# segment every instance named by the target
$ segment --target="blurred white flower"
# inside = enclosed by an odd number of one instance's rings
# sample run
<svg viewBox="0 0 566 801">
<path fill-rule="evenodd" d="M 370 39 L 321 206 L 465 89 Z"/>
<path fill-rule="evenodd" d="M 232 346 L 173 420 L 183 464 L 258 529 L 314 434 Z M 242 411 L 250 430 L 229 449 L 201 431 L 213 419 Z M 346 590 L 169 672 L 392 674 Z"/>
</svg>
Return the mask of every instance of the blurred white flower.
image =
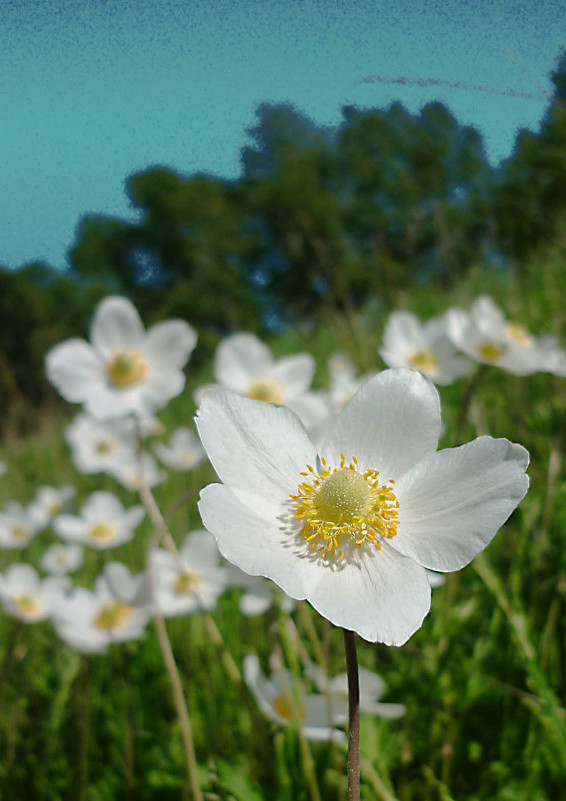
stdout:
<svg viewBox="0 0 566 801">
<path fill-rule="evenodd" d="M 132 413 L 146 417 L 165 405 L 182 391 L 185 381 L 183 369 L 196 343 L 196 334 L 188 324 L 180 319 L 156 324 L 146 332 L 134 305 L 124 297 L 108 297 L 97 306 L 91 328 L 91 344 L 81 339 L 74 339 L 58 344 L 46 356 L 46 367 L 48 378 L 66 400 L 83 404 L 86 411 L 93 416 L 102 419 L 116 418 Z"/>
<path fill-rule="evenodd" d="M 390 719 L 400 718 L 406 712 L 406 707 L 402 704 L 378 702 L 385 689 L 385 684 L 382 678 L 375 673 L 364 668 L 359 668 L 359 705 L 362 712 Z M 336 710 L 336 723 L 347 723 L 348 687 L 347 673 L 342 673 L 330 679 L 318 665 L 311 663 L 305 667 L 305 673 L 314 683 L 319 691 L 329 697 L 331 709 Z"/>
<path fill-rule="evenodd" d="M 294 715 L 295 701 L 292 692 L 292 679 L 287 670 L 280 669 L 273 672 L 268 679 L 262 674 L 258 657 L 254 655 L 249 655 L 244 658 L 243 667 L 244 679 L 253 695 L 260 710 L 267 719 L 281 726 L 299 722 L 302 734 L 307 739 L 313 741 L 345 741 L 346 735 L 335 726 L 342 723 L 347 712 L 347 701 L 338 700 L 335 707 L 331 709 L 326 696 L 319 694 L 303 694 L 301 698 L 301 709 Z"/>
<path fill-rule="evenodd" d="M 304 353 L 292 355 L 275 360 L 269 348 L 254 335 L 247 333 L 237 333 L 223 340 L 217 348 L 214 364 L 214 374 L 218 385 L 232 390 L 246 397 L 289 407 L 297 414 L 307 429 L 320 425 L 328 415 L 328 408 L 322 393 L 309 390 L 315 371 L 315 362 L 312 354 Z M 195 394 L 195 400 L 198 404 L 206 391 L 210 386 L 201 387 Z"/>
<path fill-rule="evenodd" d="M 74 571 L 82 564 L 83 558 L 83 546 L 75 542 L 70 544 L 54 544 L 48 547 L 43 554 L 41 560 L 41 566 L 44 571 L 51 574 L 64 575 Z"/>
<path fill-rule="evenodd" d="M 28 507 L 28 511 L 37 523 L 38 528 L 45 528 L 55 516 L 63 512 L 67 507 L 70 500 L 76 493 L 76 489 L 71 486 L 67 485 L 58 489 L 48 486 L 43 486 L 39 488 L 34 499 Z"/>
<path fill-rule="evenodd" d="M 156 549 L 152 555 L 156 587 L 156 601 L 161 614 L 166 617 L 187 615 L 197 611 L 211 611 L 216 605 L 218 598 L 228 585 L 228 576 L 226 568 L 220 565 L 220 555 L 214 539 L 207 531 L 199 530 L 188 533 L 179 551 L 178 556 L 165 549 Z"/>
<path fill-rule="evenodd" d="M 375 372 L 363 374 L 362 376 L 356 376 L 355 366 L 347 357 L 340 354 L 335 354 L 328 359 L 329 382 L 329 399 L 332 410 L 336 413 L 340 411 L 349 401 L 357 391 L 364 383 L 375 375 Z"/>
<path fill-rule="evenodd" d="M 457 350 L 447 333 L 447 320 L 445 315 L 431 319 L 423 323 L 413 313 L 406 311 L 395 311 L 389 317 L 383 333 L 383 346 L 379 351 L 382 358 L 390 367 L 407 367 L 421 372 L 436 384 L 445 385 L 469 373 L 472 367 L 472 362 Z"/>
<path fill-rule="evenodd" d="M 129 541 L 133 538 L 135 530 L 146 514 L 144 506 L 138 505 L 126 510 L 120 500 L 110 492 L 100 491 L 92 494 L 81 508 L 78 517 L 66 514 L 56 517 L 53 522 L 53 527 L 57 534 L 66 540 L 80 543 L 101 550 L 117 546 Z"/>
<path fill-rule="evenodd" d="M 169 445 L 158 443 L 154 446 L 154 452 L 163 463 L 172 469 L 177 470 L 189 470 L 193 468 L 205 458 L 206 454 L 199 439 L 194 432 L 185 427 L 179 427 L 173 431 L 170 438 Z"/>
<path fill-rule="evenodd" d="M 22 548 L 28 545 L 31 540 L 42 527 L 26 507 L 15 501 L 9 501 L 0 513 L 0 548 Z"/>
<path fill-rule="evenodd" d="M 134 491 L 139 490 L 142 482 L 142 477 L 146 485 L 151 488 L 161 483 L 165 479 L 165 474 L 159 467 L 154 457 L 147 452 L 142 452 L 127 460 L 117 462 L 112 469 L 107 471 L 127 489 Z"/>
<path fill-rule="evenodd" d="M 57 598 L 54 606 L 53 621 L 58 635 L 71 646 L 83 652 L 101 652 L 112 642 L 124 642 L 138 639 L 142 634 L 150 616 L 149 606 L 145 603 L 138 603 L 133 596 L 129 601 L 122 598 L 116 590 L 116 582 L 115 569 L 109 564 L 96 581 L 94 591 L 76 587 L 66 594 Z M 137 586 L 136 581 L 123 565 L 119 572 L 129 576 L 127 584 L 128 588 Z"/>
<path fill-rule="evenodd" d="M 457 308 L 451 309 L 447 314 L 449 335 L 456 346 L 478 362 L 497 366 L 517 376 L 528 375 L 538 371 L 551 372 L 561 375 L 566 375 L 566 353 L 560 347 L 555 338 L 549 336 L 537 339 L 519 322 L 508 321 L 501 310 L 489 296 L 482 296 L 473 303 L 468 311 Z"/>
<path fill-rule="evenodd" d="M 0 574 L 0 599 L 7 613 L 27 623 L 36 622 L 50 617 L 56 601 L 63 593 L 68 585 L 67 581 L 58 577 L 51 577 L 41 580 L 37 573 L 29 564 L 15 563 L 8 568 L 4 574 Z"/>
<path fill-rule="evenodd" d="M 240 598 L 239 605 L 240 612 L 247 617 L 257 616 L 267 611 L 275 603 L 275 585 L 267 579 L 260 576 L 253 576 L 246 573 L 236 566 L 228 562 L 226 565 L 230 586 L 241 587 L 244 591 Z M 282 596 L 281 607 L 284 612 L 291 612 L 296 602 L 279 589 Z"/>
</svg>

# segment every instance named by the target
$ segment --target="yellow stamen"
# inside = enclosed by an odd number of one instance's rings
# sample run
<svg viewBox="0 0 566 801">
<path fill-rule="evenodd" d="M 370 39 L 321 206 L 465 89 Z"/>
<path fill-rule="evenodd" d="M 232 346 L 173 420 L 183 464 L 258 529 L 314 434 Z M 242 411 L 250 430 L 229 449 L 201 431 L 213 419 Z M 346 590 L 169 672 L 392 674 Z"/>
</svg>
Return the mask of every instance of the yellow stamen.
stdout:
<svg viewBox="0 0 566 801">
<path fill-rule="evenodd" d="M 41 610 L 41 605 L 37 597 L 31 593 L 22 593 L 13 596 L 13 600 L 20 611 L 25 617 L 35 617 Z"/>
<path fill-rule="evenodd" d="M 101 542 L 113 540 L 116 536 L 116 526 L 108 522 L 99 522 L 99 523 L 92 525 L 89 532 L 92 539 Z"/>
<path fill-rule="evenodd" d="M 291 720 L 293 713 L 292 707 L 287 699 L 283 694 L 279 694 L 274 697 L 271 702 L 272 707 L 276 711 L 278 715 L 286 720 Z"/>
<path fill-rule="evenodd" d="M 125 349 L 116 353 L 106 366 L 106 372 L 109 382 L 116 387 L 121 388 L 129 387 L 141 383 L 148 375 L 149 365 L 145 356 L 142 352 L 130 349 Z"/>
<path fill-rule="evenodd" d="M 534 343 L 533 338 L 527 329 L 522 324 L 512 321 L 507 323 L 506 330 L 507 337 L 516 344 L 522 347 L 531 347 Z"/>
<path fill-rule="evenodd" d="M 493 342 L 484 342 L 478 346 L 477 350 L 480 357 L 484 360 L 489 362 L 494 361 L 504 352 L 504 347 Z"/>
<path fill-rule="evenodd" d="M 27 538 L 30 533 L 30 529 L 28 525 L 22 524 L 14 524 L 11 528 L 11 532 L 13 539 L 18 540 L 23 540 Z"/>
<path fill-rule="evenodd" d="M 261 378 L 254 381 L 248 389 L 247 397 L 258 400 L 280 404 L 283 404 L 283 396 L 280 385 L 272 379 L 266 378 Z"/>
<path fill-rule="evenodd" d="M 179 594 L 192 594 L 196 592 L 200 584 L 200 575 L 197 571 L 186 568 L 179 574 L 175 586 L 175 591 Z"/>
<path fill-rule="evenodd" d="M 419 370 L 426 374 L 434 373 L 438 367 L 438 361 L 432 350 L 427 348 L 413 353 L 408 359 L 409 365 L 412 369 Z"/>
<path fill-rule="evenodd" d="M 304 522 L 300 533 L 313 551 L 323 558 L 343 560 L 346 547 L 353 545 L 358 549 L 368 543 L 380 550 L 382 540 L 395 537 L 398 527 L 399 504 L 391 486 L 394 482 L 390 480 L 380 484 L 378 471 L 370 469 L 360 473 L 355 457 L 347 464 L 344 454 L 342 454 L 339 468 L 331 468 L 321 459 L 322 467 L 318 474 L 309 464 L 301 475 L 307 479 L 298 486 L 297 494 L 290 495 L 296 518 Z"/>
<path fill-rule="evenodd" d="M 108 438 L 103 438 L 98 441 L 95 446 L 96 452 L 100 454 L 108 454 L 112 453 L 115 449 L 115 442 Z"/>
<path fill-rule="evenodd" d="M 122 628 L 126 625 L 133 615 L 133 608 L 118 600 L 110 600 L 104 603 L 94 621 L 96 627 L 103 630 L 108 630 Z"/>
</svg>

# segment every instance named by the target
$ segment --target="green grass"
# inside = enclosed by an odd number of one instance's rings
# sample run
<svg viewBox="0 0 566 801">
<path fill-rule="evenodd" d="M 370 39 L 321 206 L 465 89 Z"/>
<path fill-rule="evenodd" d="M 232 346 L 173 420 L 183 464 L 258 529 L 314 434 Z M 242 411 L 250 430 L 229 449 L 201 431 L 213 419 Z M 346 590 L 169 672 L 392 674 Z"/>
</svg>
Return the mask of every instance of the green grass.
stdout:
<svg viewBox="0 0 566 801">
<path fill-rule="evenodd" d="M 563 480 L 566 380 L 544 374 L 518 379 L 491 367 L 478 389 L 472 417 L 486 432 L 522 443 L 531 451 L 531 491 L 483 555 L 433 592 L 432 609 L 420 630 L 400 649 L 358 641 L 359 662 L 382 675 L 388 688 L 385 700 L 406 704 L 406 716 L 392 722 L 362 715 L 362 798 L 407 801 L 554 801 L 562 796 L 566 775 L 566 629 L 566 486 Z M 168 679 L 151 623 L 141 641 L 111 648 L 103 655 L 81 656 L 58 640 L 49 622 L 26 626 L 4 615 L 0 621 L 0 801 L 42 800 L 55 801 L 165 800 L 189 798 L 180 733 Z M 295 729 L 279 730 L 263 718 L 243 684 L 232 681 L 200 615 L 166 623 L 187 695 L 204 798 L 243 801 L 294 801 L 313 797 L 303 750 Z M 79 489 L 74 508 L 94 489 L 120 489 L 109 476 L 80 476 L 71 465 L 61 426 L 0 451 L 10 471 L 0 479 L 0 504 L 11 498 L 29 503 L 39 485 L 73 483 Z M 301 662 L 289 649 L 287 617 L 275 609 L 253 620 L 239 615 L 236 589 L 223 595 L 212 616 L 236 665 L 249 653 L 259 653 L 266 666 L 269 653 L 282 650 L 290 667 Z M 492 279 L 488 291 L 535 332 L 560 328 L 563 313 L 551 279 L 540 281 L 538 303 L 527 275 L 528 294 Z M 309 348 L 317 359 L 316 386 L 326 385 L 326 359 L 337 347 L 354 358 L 359 351 L 349 338 L 347 326 L 330 324 L 320 330 L 291 330 L 270 342 L 277 356 Z M 322 646 L 327 652 L 333 673 L 344 671 L 342 635 L 303 602 L 292 613 L 304 647 L 313 658 Z M 340 747 L 311 743 L 315 782 L 323 801 L 345 800 L 345 753 Z M 468 304 L 486 285 L 476 274 L 446 300 L 425 288 L 407 304 L 424 318 L 441 312 L 451 303 Z M 214 476 L 208 464 L 187 475 L 175 474 L 154 492 L 162 510 L 168 510 L 185 491 L 194 494 Z M 193 413 L 192 391 L 211 376 L 210 369 L 189 379 L 187 391 L 160 415 L 168 428 L 187 423 Z M 445 427 L 441 447 L 454 445 L 454 427 L 466 382 L 440 389 Z M 151 531 L 146 520 L 133 542 L 113 550 L 110 555 L 141 571 Z M 376 354 L 384 313 L 366 311 L 355 324 L 366 333 L 365 354 L 374 354 L 374 368 L 382 367 Z M 171 518 L 171 531 L 179 544 L 189 529 L 201 527 L 194 500 Z M 76 582 L 90 586 L 103 561 L 90 552 Z M 22 557 L 35 564 L 53 535 L 43 531 Z M 4 567 L 21 556 L 6 551 L 1 554 Z M 474 438 L 477 429 L 468 421 L 463 440 Z M 134 503 L 136 494 L 123 492 L 126 503 Z M 560 277 L 561 265 L 551 267 Z"/>
</svg>

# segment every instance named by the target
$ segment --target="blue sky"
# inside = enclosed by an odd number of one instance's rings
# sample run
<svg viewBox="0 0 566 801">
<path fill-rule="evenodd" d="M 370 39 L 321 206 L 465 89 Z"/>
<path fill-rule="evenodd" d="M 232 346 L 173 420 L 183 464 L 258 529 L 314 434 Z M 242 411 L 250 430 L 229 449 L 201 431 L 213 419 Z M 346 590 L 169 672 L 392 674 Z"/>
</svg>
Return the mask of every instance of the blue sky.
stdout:
<svg viewBox="0 0 566 801">
<path fill-rule="evenodd" d="M 12 267 L 41 257 L 58 269 L 66 266 L 65 251 L 73 241 L 76 224 L 83 213 L 93 212 L 132 217 L 123 188 L 127 175 L 158 163 L 186 173 L 204 171 L 228 178 L 239 176 L 239 152 L 260 101 L 291 102 L 319 123 L 338 123 L 342 105 L 385 106 L 398 98 L 413 112 L 432 99 L 442 99 L 463 123 L 474 124 L 483 132 L 490 161 L 495 163 L 510 154 L 518 127 L 537 128 L 551 88 L 548 76 L 561 47 L 566 46 L 566 0 L 468 0 L 229 0 L 3 0 L 0 18 L 0 264 Z M 537 100 L 445 87 L 424 87 L 358 82 L 363 76 L 376 75 L 456 81 L 541 95 Z"/>
</svg>

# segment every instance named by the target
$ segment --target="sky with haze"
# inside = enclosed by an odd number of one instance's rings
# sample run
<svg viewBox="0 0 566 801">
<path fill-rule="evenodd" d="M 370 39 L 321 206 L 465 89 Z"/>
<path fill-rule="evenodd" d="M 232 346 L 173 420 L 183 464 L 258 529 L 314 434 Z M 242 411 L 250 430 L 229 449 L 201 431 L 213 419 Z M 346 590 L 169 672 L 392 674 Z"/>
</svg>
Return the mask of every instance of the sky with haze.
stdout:
<svg viewBox="0 0 566 801">
<path fill-rule="evenodd" d="M 0 264 L 11 268 L 40 258 L 62 270 L 81 215 L 96 212 L 134 220 L 123 186 L 129 174 L 159 163 L 183 173 L 205 172 L 229 179 L 240 175 L 239 151 L 248 141 L 245 129 L 254 124 L 254 110 L 260 102 L 290 102 L 319 124 L 338 125 L 342 106 L 383 107 L 398 99 L 413 113 L 428 101 L 442 99 L 461 122 L 474 125 L 483 133 L 490 163 L 497 164 L 511 153 L 517 129 L 524 127 L 536 130 L 551 93 L 549 74 L 562 47 L 566 47 L 566 0 L 298 0 L 3 0 L 0 16 Z M 447 86 L 402 85 L 384 81 L 364 83 L 359 79 L 373 75 L 454 82 L 536 95 L 536 99 Z"/>
</svg>

